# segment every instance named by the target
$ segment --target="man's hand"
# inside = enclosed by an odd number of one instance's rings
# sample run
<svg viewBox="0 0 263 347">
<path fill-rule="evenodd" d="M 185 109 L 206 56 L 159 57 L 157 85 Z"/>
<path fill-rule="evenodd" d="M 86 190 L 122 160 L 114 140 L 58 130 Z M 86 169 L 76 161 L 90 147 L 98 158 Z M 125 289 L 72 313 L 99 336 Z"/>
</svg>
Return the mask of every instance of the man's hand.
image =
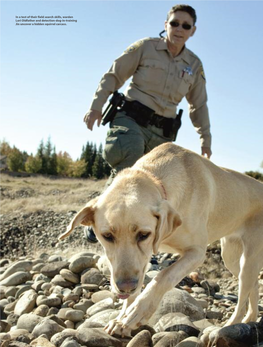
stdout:
<svg viewBox="0 0 263 347">
<path fill-rule="evenodd" d="M 202 156 L 207 156 L 207 157 L 209 160 L 212 154 L 212 152 L 210 148 L 208 147 L 203 147 L 201 148 L 202 154 Z"/>
<path fill-rule="evenodd" d="M 94 124 L 97 119 L 97 125 L 99 128 L 101 121 L 102 117 L 102 113 L 99 111 L 93 110 L 91 110 L 87 112 L 83 119 L 86 124 L 88 128 L 88 129 L 92 131 L 93 129 Z"/>
</svg>

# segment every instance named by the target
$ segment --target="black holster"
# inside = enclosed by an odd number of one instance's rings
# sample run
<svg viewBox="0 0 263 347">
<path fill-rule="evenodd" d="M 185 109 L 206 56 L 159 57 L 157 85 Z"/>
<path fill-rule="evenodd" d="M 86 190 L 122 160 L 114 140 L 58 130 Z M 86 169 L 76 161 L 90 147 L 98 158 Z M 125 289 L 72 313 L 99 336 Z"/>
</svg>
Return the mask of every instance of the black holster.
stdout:
<svg viewBox="0 0 263 347">
<path fill-rule="evenodd" d="M 115 91 L 112 96 L 107 107 L 102 116 L 102 125 L 106 125 L 108 122 L 112 122 L 117 112 L 120 111 L 121 108 L 124 102 L 125 98 L 124 94 L 120 93 L 117 91 Z"/>
<path fill-rule="evenodd" d="M 181 119 L 183 111 L 184 110 L 180 109 L 178 114 L 177 114 L 176 118 L 168 118 L 161 116 L 157 114 L 150 108 L 144 105 L 137 101 L 129 101 L 125 100 L 121 109 L 121 111 L 125 111 L 127 115 L 132 118 L 141 126 L 146 127 L 149 125 L 153 125 L 157 127 L 163 129 L 163 136 L 166 137 L 171 138 L 175 141 L 178 131 L 180 128 L 182 123 Z"/>
</svg>

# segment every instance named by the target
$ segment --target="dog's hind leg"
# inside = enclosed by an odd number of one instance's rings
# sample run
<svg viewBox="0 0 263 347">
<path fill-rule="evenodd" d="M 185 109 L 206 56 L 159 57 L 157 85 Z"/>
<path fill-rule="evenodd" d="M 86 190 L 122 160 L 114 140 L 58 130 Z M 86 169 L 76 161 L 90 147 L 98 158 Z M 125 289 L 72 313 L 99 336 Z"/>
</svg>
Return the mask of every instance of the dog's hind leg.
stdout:
<svg viewBox="0 0 263 347">
<path fill-rule="evenodd" d="M 230 236 L 221 239 L 221 254 L 225 265 L 228 269 L 234 276 L 238 278 L 239 277 L 240 269 L 240 260 L 242 256 L 243 252 L 243 245 L 242 240 L 238 237 L 234 236 Z M 246 307 L 247 303 L 246 301 L 243 306 L 239 308 L 239 312 L 238 316 L 242 316 L 239 320 L 240 323 L 246 311 Z M 238 318 L 234 318 L 234 313 L 226 325 L 234 324 Z"/>
<path fill-rule="evenodd" d="M 242 240 L 238 237 L 229 236 L 221 239 L 221 254 L 225 265 L 228 269 L 237 279 L 240 271 L 240 259 L 242 255 L 243 251 L 243 247 Z"/>
<path fill-rule="evenodd" d="M 258 215 L 250 219 L 243 228 L 239 241 L 243 246 L 243 252 L 240 258 L 239 286 L 238 301 L 236 308 L 231 318 L 227 323 L 227 325 L 243 322 L 256 321 L 258 314 L 258 274 L 263 264 L 263 259 L 262 255 L 263 249 L 263 234 L 262 230 L 263 220 L 263 215 Z M 248 307 L 248 311 L 245 317 L 243 317 Z M 232 253 L 235 253 L 235 249 L 232 249 Z"/>
<path fill-rule="evenodd" d="M 256 321 L 258 316 L 258 302 L 259 298 L 258 285 L 258 278 L 256 278 L 256 280 L 254 284 L 253 283 L 251 284 L 252 288 L 250 292 L 249 299 L 249 304 L 247 313 L 245 317 L 243 318 L 242 323 L 246 323 Z"/>
<path fill-rule="evenodd" d="M 258 274 L 263 266 L 263 211 L 262 213 L 251 219 L 248 225 L 248 231 L 249 229 L 251 234 L 246 233 L 248 240 L 244 239 L 244 244 L 248 243 L 251 251 L 252 252 L 247 254 L 254 259 L 253 267 L 256 273 L 255 275 L 254 282 L 251 279 L 251 289 L 249 297 L 249 304 L 248 311 L 245 317 L 241 322 L 245 323 L 257 320 L 258 314 L 258 305 L 259 295 L 258 286 L 259 288 L 258 281 Z M 252 243 L 250 235 L 254 235 L 253 236 L 254 243 Z"/>
</svg>

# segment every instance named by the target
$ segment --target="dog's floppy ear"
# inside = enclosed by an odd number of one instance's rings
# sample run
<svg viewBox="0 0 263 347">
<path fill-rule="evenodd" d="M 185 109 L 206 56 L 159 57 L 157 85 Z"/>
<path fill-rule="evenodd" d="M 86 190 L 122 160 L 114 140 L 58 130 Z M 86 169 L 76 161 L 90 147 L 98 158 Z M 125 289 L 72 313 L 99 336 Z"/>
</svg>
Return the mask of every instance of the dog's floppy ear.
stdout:
<svg viewBox="0 0 263 347">
<path fill-rule="evenodd" d="M 84 226 L 93 225 L 94 223 L 94 218 L 95 206 L 98 199 L 98 197 L 97 197 L 88 202 L 88 204 L 74 216 L 67 228 L 66 232 L 65 232 L 58 237 L 59 240 L 63 240 L 65 238 L 70 235 L 74 228 L 80 225 L 86 225 Z"/>
<path fill-rule="evenodd" d="M 153 211 L 155 216 L 158 220 L 158 222 L 156 228 L 155 238 L 153 244 L 153 253 L 157 255 L 158 249 L 162 241 L 163 240 L 169 236 L 176 228 L 182 224 L 181 218 L 180 217 L 172 207 L 168 201 L 165 200 L 164 199 L 158 207 L 158 208 Z"/>
</svg>

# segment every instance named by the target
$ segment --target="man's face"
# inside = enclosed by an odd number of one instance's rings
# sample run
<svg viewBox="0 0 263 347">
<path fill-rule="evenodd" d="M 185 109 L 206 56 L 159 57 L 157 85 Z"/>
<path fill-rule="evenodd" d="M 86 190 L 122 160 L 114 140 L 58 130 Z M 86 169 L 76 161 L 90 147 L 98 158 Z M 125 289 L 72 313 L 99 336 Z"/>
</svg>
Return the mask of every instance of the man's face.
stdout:
<svg viewBox="0 0 263 347">
<path fill-rule="evenodd" d="M 190 36 L 193 36 L 194 32 L 195 32 L 196 28 L 194 25 L 193 18 L 187 12 L 181 11 L 177 11 L 171 15 L 168 21 L 165 21 L 165 29 L 167 33 L 167 39 L 172 45 L 179 46 L 177 45 L 183 46 Z M 181 25 L 186 24 L 191 27 L 189 30 L 184 29 Z M 173 26 L 169 23 L 177 23 L 180 25 L 178 26 Z"/>
</svg>

